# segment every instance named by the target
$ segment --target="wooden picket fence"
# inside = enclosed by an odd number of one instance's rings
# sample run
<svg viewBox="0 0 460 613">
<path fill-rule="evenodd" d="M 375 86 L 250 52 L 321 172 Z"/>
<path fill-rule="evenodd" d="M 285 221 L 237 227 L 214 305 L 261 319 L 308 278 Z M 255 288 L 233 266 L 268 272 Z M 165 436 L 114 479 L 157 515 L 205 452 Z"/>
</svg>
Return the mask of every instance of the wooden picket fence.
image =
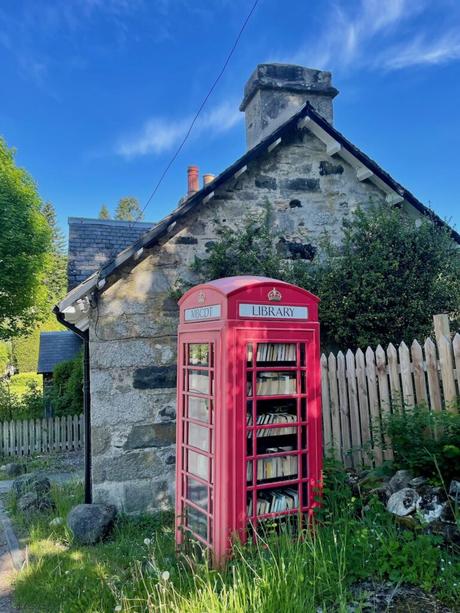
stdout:
<svg viewBox="0 0 460 613">
<path fill-rule="evenodd" d="M 84 428 L 83 415 L 67 416 L 4 422 L 0 422 L 0 456 L 24 456 L 36 453 L 43 453 L 71 451 L 83 448 L 84 444 Z"/>
<path fill-rule="evenodd" d="M 347 465 L 358 465 L 372 461 L 379 466 L 384 460 L 392 458 L 392 451 L 381 441 L 378 425 L 385 413 L 397 407 L 424 405 L 435 411 L 457 411 L 460 394 L 460 337 L 458 333 L 452 338 L 444 326 L 438 335 L 436 344 L 430 337 L 422 345 L 415 339 L 409 347 L 403 342 L 397 348 L 391 343 L 385 351 L 379 344 L 375 351 L 368 347 L 364 352 L 360 349 L 321 356 L 322 382 L 323 428 L 325 449 L 331 449 L 336 457 Z"/>
</svg>

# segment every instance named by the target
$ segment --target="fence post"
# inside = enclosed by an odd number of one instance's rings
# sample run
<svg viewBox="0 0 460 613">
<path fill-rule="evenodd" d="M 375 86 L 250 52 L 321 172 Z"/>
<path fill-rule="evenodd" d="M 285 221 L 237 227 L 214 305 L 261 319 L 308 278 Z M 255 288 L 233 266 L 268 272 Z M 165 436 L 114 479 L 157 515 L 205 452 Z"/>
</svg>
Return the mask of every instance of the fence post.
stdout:
<svg viewBox="0 0 460 613">
<path fill-rule="evenodd" d="M 433 316 L 434 331 L 436 340 L 439 349 L 440 344 L 440 340 L 442 336 L 446 336 L 449 340 L 451 338 L 450 331 L 449 319 L 447 314 L 437 314 Z"/>
</svg>

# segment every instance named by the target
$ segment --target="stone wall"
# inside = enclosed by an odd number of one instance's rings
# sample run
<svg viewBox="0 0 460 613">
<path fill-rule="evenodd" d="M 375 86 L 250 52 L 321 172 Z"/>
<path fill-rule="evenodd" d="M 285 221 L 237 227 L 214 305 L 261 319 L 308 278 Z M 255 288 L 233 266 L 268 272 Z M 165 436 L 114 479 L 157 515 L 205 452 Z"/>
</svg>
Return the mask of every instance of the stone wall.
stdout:
<svg viewBox="0 0 460 613">
<path fill-rule="evenodd" d="M 324 145 L 309 132 L 293 131 L 290 142 L 286 140 L 271 153 L 249 165 L 248 170 L 236 180 L 230 180 L 208 204 L 199 206 L 175 229 L 176 233 L 162 244 L 155 246 L 137 266 L 127 269 L 101 294 L 98 306 L 92 310 L 90 333 L 93 465 L 93 500 L 113 503 L 126 512 L 152 511 L 171 506 L 174 494 L 175 430 L 175 374 L 177 307 L 170 297 L 170 291 L 178 277 L 194 282 L 190 267 L 195 255 L 204 255 L 208 243 L 216 239 L 216 221 L 235 227 L 243 223 L 244 217 L 260 211 L 268 200 L 272 205 L 277 226 L 282 232 L 287 252 L 306 259 L 314 257 L 319 236 L 326 229 L 339 242 L 341 221 L 356 207 L 384 201 L 384 195 L 371 183 L 358 181 L 354 169 L 346 163 L 327 156 Z"/>
</svg>

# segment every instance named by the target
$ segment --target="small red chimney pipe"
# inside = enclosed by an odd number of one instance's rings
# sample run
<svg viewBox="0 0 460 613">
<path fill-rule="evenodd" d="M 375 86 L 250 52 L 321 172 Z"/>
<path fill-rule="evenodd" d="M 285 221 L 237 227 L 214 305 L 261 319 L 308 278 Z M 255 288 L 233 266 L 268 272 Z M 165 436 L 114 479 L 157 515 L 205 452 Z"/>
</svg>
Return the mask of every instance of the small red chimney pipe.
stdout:
<svg viewBox="0 0 460 613">
<path fill-rule="evenodd" d="M 198 166 L 188 166 L 188 196 L 191 196 L 199 190 L 199 170 Z"/>
</svg>

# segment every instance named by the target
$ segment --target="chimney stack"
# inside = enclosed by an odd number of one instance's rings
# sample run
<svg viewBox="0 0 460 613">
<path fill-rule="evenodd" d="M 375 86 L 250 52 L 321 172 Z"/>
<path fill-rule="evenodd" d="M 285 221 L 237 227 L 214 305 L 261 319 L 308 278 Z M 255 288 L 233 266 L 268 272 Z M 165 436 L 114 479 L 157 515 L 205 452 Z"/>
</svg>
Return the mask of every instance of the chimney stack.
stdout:
<svg viewBox="0 0 460 613">
<path fill-rule="evenodd" d="M 243 100 L 240 106 L 240 110 L 245 112 L 247 148 L 251 149 L 299 110 L 302 105 L 308 101 L 331 125 L 333 118 L 332 100 L 339 92 L 331 85 L 331 73 L 296 65 L 284 64 L 259 64 L 249 79 L 245 87 Z"/>
<path fill-rule="evenodd" d="M 207 173 L 209 174 L 203 174 L 203 186 L 205 186 L 210 183 L 215 179 L 215 175 Z"/>
<path fill-rule="evenodd" d="M 198 166 L 188 166 L 188 189 L 187 196 L 190 197 L 199 190 L 199 170 Z"/>
</svg>

